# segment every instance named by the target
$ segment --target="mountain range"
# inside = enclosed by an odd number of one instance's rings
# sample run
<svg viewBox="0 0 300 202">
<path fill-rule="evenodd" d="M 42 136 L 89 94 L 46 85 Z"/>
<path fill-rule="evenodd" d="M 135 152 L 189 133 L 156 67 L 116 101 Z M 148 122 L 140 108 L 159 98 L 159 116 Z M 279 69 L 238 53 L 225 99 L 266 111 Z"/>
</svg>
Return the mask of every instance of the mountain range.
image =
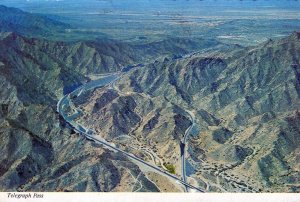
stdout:
<svg viewBox="0 0 300 202">
<path fill-rule="evenodd" d="M 187 129 L 194 123 L 195 126 L 185 146 L 187 148 L 188 182 L 208 192 L 299 192 L 300 162 L 299 134 L 300 108 L 300 32 L 295 32 L 287 37 L 276 40 L 269 40 L 257 46 L 243 47 L 236 45 L 228 45 L 212 39 L 170 38 L 143 44 L 132 44 L 105 38 L 94 40 L 72 41 L 54 41 L 46 38 L 62 32 L 70 26 L 40 15 L 27 13 L 17 9 L 0 6 L 0 146 L 0 191 L 149 191 L 180 191 L 177 187 L 162 176 L 152 173 L 147 173 L 122 154 L 111 151 L 76 134 L 74 130 L 68 126 L 56 111 L 56 104 L 62 95 L 91 80 L 90 75 L 116 72 L 129 65 L 144 64 L 140 67 L 132 68 L 111 86 L 90 91 L 75 99 L 74 103 L 84 113 L 80 121 L 98 132 L 100 136 L 111 142 L 123 136 L 130 135 L 157 155 L 165 167 L 169 167 L 175 175 L 180 176 L 180 145 Z M 120 142 L 131 152 L 134 142 Z M 146 159 L 140 151 L 132 150 L 138 155 Z M 137 189 L 137 181 L 141 184 L 141 189 Z"/>
<path fill-rule="evenodd" d="M 195 181 L 208 191 L 253 192 L 296 192 L 300 190 L 297 184 L 299 177 L 299 138 L 300 130 L 299 126 L 300 90 L 299 75 L 300 69 L 300 32 L 295 32 L 291 36 L 278 40 L 270 40 L 258 46 L 246 48 L 224 54 L 197 54 L 187 58 L 176 60 L 166 60 L 151 64 L 145 67 L 133 69 L 125 75 L 117 82 L 113 90 L 99 90 L 90 95 L 86 100 L 85 104 L 78 104 L 85 114 L 81 120 L 90 128 L 95 128 L 105 139 L 114 140 L 118 137 L 128 134 L 135 137 L 144 145 L 149 145 L 161 158 L 163 162 L 175 165 L 176 173 L 180 175 L 180 143 L 187 128 L 192 124 L 190 119 L 189 110 L 194 116 L 196 128 L 187 144 L 188 150 L 188 160 L 193 171 L 189 176 L 190 182 Z"/>
</svg>

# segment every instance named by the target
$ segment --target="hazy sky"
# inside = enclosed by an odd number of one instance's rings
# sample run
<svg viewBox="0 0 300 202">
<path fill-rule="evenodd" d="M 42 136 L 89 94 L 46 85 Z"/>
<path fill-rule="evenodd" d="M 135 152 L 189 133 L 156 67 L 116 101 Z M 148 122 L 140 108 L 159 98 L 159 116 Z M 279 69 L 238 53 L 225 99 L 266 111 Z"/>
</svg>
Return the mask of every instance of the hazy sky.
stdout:
<svg viewBox="0 0 300 202">
<path fill-rule="evenodd" d="M 238 17 L 241 16 L 249 16 L 270 17 L 282 16 L 294 19 L 299 19 L 300 9 L 300 1 L 290 0 L 240 0 L 161 0 L 0 0 L 0 4 L 20 8 L 28 12 L 61 15 L 59 14 L 67 15 L 71 13 L 74 15 L 79 14 L 87 14 L 108 13 L 112 12 L 119 13 L 141 13 L 146 14 L 152 13 L 165 14 L 169 15 L 174 13 L 184 15 L 223 16 L 227 16 L 229 15 Z"/>
<path fill-rule="evenodd" d="M 90 6 L 94 6 L 94 8 L 100 7 L 115 8 L 122 9 L 148 7 L 168 6 L 173 7 L 189 7 L 213 6 L 248 7 L 258 7 L 273 6 L 281 8 L 285 7 L 296 8 L 300 8 L 300 1 L 290 0 L 242 0 L 244 1 L 236 0 L 175 0 L 0 0 L 0 4 L 24 8 L 28 8 L 40 5 L 46 6 L 54 5 L 59 5 L 63 6 L 70 5 L 80 5 L 83 7 Z"/>
<path fill-rule="evenodd" d="M 120 37 L 122 40 L 127 37 L 136 36 L 137 32 L 142 35 L 155 35 L 164 34 L 169 31 L 179 33 L 192 33 L 197 37 L 203 30 L 217 28 L 223 23 L 228 22 L 230 27 L 230 20 L 250 20 L 249 22 L 256 20 L 263 20 L 259 23 L 250 24 L 253 26 L 260 26 L 255 28 L 258 33 L 260 28 L 262 34 L 266 37 L 273 37 L 265 35 L 264 29 L 273 29 L 269 32 L 279 36 L 284 31 L 288 30 L 288 32 L 299 29 L 300 11 L 300 1 L 290 0 L 221 0 L 123 0 L 0 0 L 0 4 L 13 7 L 16 7 L 28 12 L 46 14 L 52 14 L 51 17 L 72 25 L 81 29 L 91 29 L 95 32 L 100 32 L 116 38 Z M 235 28 L 240 28 L 238 23 Z M 273 19 L 273 24 L 269 23 Z M 231 27 L 228 31 L 233 31 Z M 281 19 L 280 23 L 276 21 Z M 139 33 L 142 29 L 143 33 Z M 254 35 L 251 31 L 250 35 Z"/>
</svg>

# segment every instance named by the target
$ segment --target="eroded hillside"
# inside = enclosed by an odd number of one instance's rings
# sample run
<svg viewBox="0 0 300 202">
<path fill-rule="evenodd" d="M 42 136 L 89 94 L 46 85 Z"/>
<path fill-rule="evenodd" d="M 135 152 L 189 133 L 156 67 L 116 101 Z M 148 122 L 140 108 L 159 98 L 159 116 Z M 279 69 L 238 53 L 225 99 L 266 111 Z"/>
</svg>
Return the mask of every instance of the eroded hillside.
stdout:
<svg viewBox="0 0 300 202">
<path fill-rule="evenodd" d="M 232 52 L 215 54 L 200 54 L 180 59 L 165 59 L 140 68 L 133 69 L 107 88 L 94 91 L 84 98 L 87 100 L 77 104 L 86 115 L 79 120 L 90 128 L 95 129 L 100 135 L 110 141 L 114 142 L 147 160 L 152 161 L 143 150 L 154 153 L 160 162 L 153 161 L 160 166 L 170 164 L 174 166 L 176 175 L 181 176 L 180 145 L 186 131 L 194 119 L 197 128 L 192 131 L 187 143 L 188 151 L 188 181 L 208 191 L 251 192 L 299 192 L 299 133 L 300 85 L 299 81 L 300 63 L 300 32 L 295 32 L 289 37 L 279 40 L 270 40 L 258 46 Z M 124 140 L 123 136 L 128 136 L 128 140 Z"/>
</svg>

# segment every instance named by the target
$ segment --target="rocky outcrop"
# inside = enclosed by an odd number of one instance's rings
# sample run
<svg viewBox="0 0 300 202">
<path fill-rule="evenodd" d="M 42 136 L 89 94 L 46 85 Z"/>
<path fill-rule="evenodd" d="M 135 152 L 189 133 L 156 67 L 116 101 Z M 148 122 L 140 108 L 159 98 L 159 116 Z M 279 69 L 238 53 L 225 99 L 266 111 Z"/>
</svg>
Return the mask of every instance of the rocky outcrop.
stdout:
<svg viewBox="0 0 300 202">
<path fill-rule="evenodd" d="M 196 122 L 199 128 L 198 135 L 191 137 L 189 149 L 191 159 L 198 170 L 206 170 L 192 176 L 198 179 L 203 177 L 211 180 L 218 176 L 222 187 L 230 191 L 294 191 L 298 189 L 294 179 L 300 174 L 297 166 L 300 160 L 293 155 L 299 156 L 298 138 L 297 115 L 300 108 L 299 56 L 300 48 L 299 33 L 295 32 L 291 36 L 277 40 L 271 40 L 260 45 L 229 53 L 227 57 L 211 57 L 200 55 L 174 61 L 166 60 L 155 63 L 144 68 L 132 70 L 128 76 L 119 83 L 125 91 L 136 91 L 149 94 L 155 99 L 163 102 L 197 111 Z M 242 179 L 244 184 L 240 184 L 231 176 L 237 176 Z M 202 160 L 211 167 L 206 167 L 200 164 L 194 163 Z M 158 122 L 153 130 L 160 125 Z M 125 83 L 127 79 L 131 81 Z"/>
<path fill-rule="evenodd" d="M 108 104 L 118 97 L 118 95 L 115 91 L 111 91 L 111 90 L 106 92 L 102 95 L 97 100 L 96 98 L 96 103 L 94 105 L 93 109 L 93 113 L 95 113 L 99 110 L 101 110 L 104 106 Z"/>
<path fill-rule="evenodd" d="M 14 33 L 8 33 L 0 41 L 0 88 L 0 137 L 1 141 L 0 174 L 0 191 L 131 191 L 135 181 L 135 177 L 141 172 L 138 167 L 119 154 L 113 153 L 94 143 L 90 142 L 69 130 L 56 112 L 56 104 L 66 86 L 87 81 L 81 71 L 77 71 L 60 62 L 63 57 L 57 58 L 50 54 L 51 44 L 60 44 L 22 37 Z M 139 180 L 145 184 L 144 191 L 159 191 L 146 177 Z M 45 44 L 49 45 L 48 50 Z"/>
<path fill-rule="evenodd" d="M 143 67 L 133 68 L 116 83 L 116 89 L 97 89 L 74 99 L 74 104 L 82 110 L 81 122 L 109 141 L 125 136 L 131 139 L 120 146 L 134 146 L 154 152 L 163 163 L 171 164 L 175 174 L 180 174 L 180 142 L 185 132 L 191 125 L 191 116 L 186 110 L 192 111 L 195 116 L 195 126 L 186 144 L 189 164 L 195 171 L 190 174 L 200 186 L 208 191 L 251 192 L 299 192 L 299 153 L 300 67 L 300 48 L 299 31 L 290 36 L 279 40 L 270 40 L 258 46 L 234 50 L 226 48 L 226 54 L 210 53 L 189 55 L 182 59 L 181 55 L 196 50 L 206 48 L 221 48 L 222 44 L 215 40 L 172 38 L 147 44 L 133 45 L 108 39 L 74 42 L 60 42 L 22 36 L 27 29 L 41 29 L 40 37 L 45 30 L 52 27 L 59 29 L 64 25 L 51 20 L 49 28 L 42 27 L 47 19 L 42 17 L 36 20 L 37 24 L 31 23 L 19 29 L 18 24 L 29 17 L 26 13 L 16 10 L 0 7 L 2 17 L 0 21 L 1 29 L 12 32 L 0 33 L 0 152 L 0 191 L 131 191 L 138 176 L 144 191 L 159 191 L 155 184 L 148 180 L 137 166 L 118 153 L 114 153 L 77 135 L 65 126 L 63 121 L 55 111 L 57 101 L 60 96 L 87 81 L 86 74 L 119 71 L 122 66 L 161 57 L 154 62 Z M 9 27 L 7 21 L 7 12 L 16 12 L 16 24 Z M 135 155 L 147 158 L 141 151 L 136 151 Z"/>
</svg>

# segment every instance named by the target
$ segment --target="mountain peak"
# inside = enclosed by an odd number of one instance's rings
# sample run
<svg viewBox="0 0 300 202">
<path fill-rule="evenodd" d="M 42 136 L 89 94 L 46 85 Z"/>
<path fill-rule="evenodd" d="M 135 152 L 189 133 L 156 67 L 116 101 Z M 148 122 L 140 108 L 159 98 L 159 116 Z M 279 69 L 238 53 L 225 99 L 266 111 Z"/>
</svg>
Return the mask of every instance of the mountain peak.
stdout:
<svg viewBox="0 0 300 202">
<path fill-rule="evenodd" d="M 25 38 L 23 37 L 17 33 L 15 32 L 1 32 L 0 35 L 0 40 L 8 40 L 15 41 L 16 39 L 23 38 L 21 39 Z"/>
<path fill-rule="evenodd" d="M 7 12 L 6 13 L 12 12 L 15 13 L 26 13 L 24 12 L 20 9 L 12 7 L 8 7 L 3 5 L 0 5 L 0 9 L 1 13 Z"/>
<path fill-rule="evenodd" d="M 0 32 L 0 40 L 2 40 L 6 38 L 12 34 L 12 32 Z M 1 4 L 0 6 L 1 8 Z"/>
</svg>

